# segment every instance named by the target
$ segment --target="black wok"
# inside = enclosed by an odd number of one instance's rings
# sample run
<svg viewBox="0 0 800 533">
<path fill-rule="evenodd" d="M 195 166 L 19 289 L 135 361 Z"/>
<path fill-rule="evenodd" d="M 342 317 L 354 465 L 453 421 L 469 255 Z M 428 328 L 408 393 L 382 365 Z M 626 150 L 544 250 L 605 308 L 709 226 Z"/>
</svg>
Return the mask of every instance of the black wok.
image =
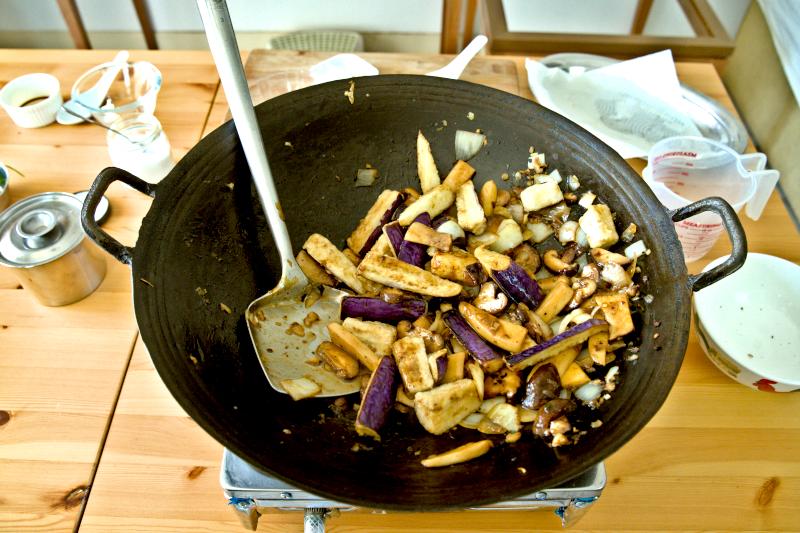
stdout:
<svg viewBox="0 0 800 533">
<path fill-rule="evenodd" d="M 610 455 L 644 426 L 664 402 L 680 368 L 688 337 L 690 293 L 739 268 L 746 254 L 745 237 L 734 212 L 720 199 L 707 199 L 674 213 L 667 212 L 636 173 L 606 145 L 575 124 L 525 99 L 467 82 L 415 76 L 384 76 L 356 79 L 354 105 L 343 94 L 349 82 L 334 82 L 290 93 L 257 106 L 257 115 L 295 251 L 310 233 L 319 232 L 340 245 L 383 188 L 417 187 L 415 151 L 416 131 L 421 128 L 430 141 L 441 173 L 446 173 L 453 161 L 454 130 L 482 128 L 490 142 L 472 161 L 478 184 L 525 167 L 529 146 L 535 146 L 562 175 L 577 174 L 584 187 L 597 193 L 618 215 L 620 228 L 634 221 L 652 253 L 641 265 L 645 279 L 641 291 L 655 298 L 641 316 L 641 350 L 637 362 L 620 361 L 623 379 L 612 397 L 593 418 L 603 419 L 603 427 L 587 434 L 577 445 L 554 450 L 527 435 L 515 444 L 498 446 L 478 460 L 440 470 L 424 469 L 418 459 L 478 438 L 476 432 L 460 428 L 442 437 L 430 436 L 406 414 L 393 412 L 380 444 L 358 438 L 354 433 L 352 408 L 337 416 L 331 409 L 332 400 L 294 401 L 269 387 L 252 348 L 243 314 L 250 301 L 275 286 L 280 269 L 232 122 L 227 122 L 200 142 L 159 185 L 150 185 L 117 168 L 104 169 L 94 182 L 83 210 L 83 225 L 92 239 L 119 260 L 132 266 L 135 314 L 144 341 L 165 384 L 184 409 L 213 437 L 251 464 L 298 487 L 338 501 L 372 508 L 415 510 L 459 508 L 508 499 L 563 482 Z M 722 215 L 735 250 L 722 268 L 700 276 L 688 276 L 672 222 L 708 209 Z M 103 192 L 117 179 L 155 199 L 142 223 L 135 249 L 121 245 L 97 226 L 92 215 Z M 378 182 L 370 188 L 354 188 L 355 171 L 369 163 L 381 170 Z M 356 452 L 351 449 L 357 441 L 367 446 Z M 231 315 L 219 310 L 222 302 L 232 310 Z"/>
</svg>

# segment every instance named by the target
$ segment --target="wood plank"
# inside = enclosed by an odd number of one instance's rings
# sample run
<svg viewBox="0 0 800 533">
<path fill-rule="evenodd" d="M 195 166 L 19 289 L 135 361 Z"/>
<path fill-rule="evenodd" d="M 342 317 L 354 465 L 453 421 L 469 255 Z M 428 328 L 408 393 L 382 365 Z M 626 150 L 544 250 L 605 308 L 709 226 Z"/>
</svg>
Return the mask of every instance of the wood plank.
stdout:
<svg viewBox="0 0 800 533">
<path fill-rule="evenodd" d="M 72 531 L 76 528 L 133 347 L 137 333 L 131 302 L 131 269 L 106 256 L 107 275 L 100 287 L 84 300 L 65 307 L 43 307 L 24 290 L 18 289 L 19 284 L 11 269 L 0 268 L 0 408 L 11 416 L 0 428 L 0 485 L 5 489 L 0 497 L 0 529 L 10 531 Z M 17 128 L 4 112 L 0 116 L 0 152 L 4 161 L 21 170 L 25 176 L 11 175 L 10 195 L 13 201 L 46 191 L 75 191 L 87 189 L 99 171 L 110 165 L 104 129 L 89 125 L 71 126 L 52 125 L 34 130 Z M 200 138 L 206 114 L 219 82 L 208 52 L 132 52 L 132 60 L 150 60 L 161 69 L 164 81 L 156 113 L 171 140 L 176 157 L 180 157 Z M 84 71 L 113 57 L 113 51 L 0 50 L 0 84 L 27 72 L 49 72 L 59 78 L 65 99 L 74 80 Z M 115 183 L 107 193 L 113 209 L 104 228 L 127 245 L 135 243 L 139 225 L 152 200 L 124 186 Z"/>
<path fill-rule="evenodd" d="M 649 16 L 652 6 L 653 0 L 638 0 L 630 32 L 632 34 L 641 34 Z"/>
<path fill-rule="evenodd" d="M 440 45 L 440 53 L 445 54 L 456 54 L 459 50 L 459 39 L 461 31 L 462 10 L 463 0 L 443 0 L 443 6 L 442 23 Z"/>
</svg>

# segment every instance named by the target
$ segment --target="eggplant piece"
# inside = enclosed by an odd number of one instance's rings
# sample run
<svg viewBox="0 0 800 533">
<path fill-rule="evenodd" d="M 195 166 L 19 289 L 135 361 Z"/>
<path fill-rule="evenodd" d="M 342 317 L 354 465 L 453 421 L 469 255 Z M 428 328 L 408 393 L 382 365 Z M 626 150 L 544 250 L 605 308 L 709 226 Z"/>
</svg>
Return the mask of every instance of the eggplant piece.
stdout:
<svg viewBox="0 0 800 533">
<path fill-rule="evenodd" d="M 395 327 L 382 322 L 370 321 L 365 321 L 355 318 L 346 318 L 342 323 L 343 327 L 354 335 L 371 349 L 379 356 L 391 355 L 391 349 L 393 344 L 396 340 L 397 332 Z"/>
<path fill-rule="evenodd" d="M 323 285 L 334 286 L 338 281 L 332 276 L 304 250 L 302 250 L 296 255 L 296 260 L 298 265 L 311 283 Z"/>
<path fill-rule="evenodd" d="M 581 367 L 576 363 L 574 362 L 569 365 L 567 369 L 561 377 L 561 386 L 565 389 L 574 390 L 589 382 L 591 380 Z"/>
<path fill-rule="evenodd" d="M 457 217 L 458 225 L 465 230 L 478 235 L 485 231 L 487 222 L 484 211 L 479 200 L 472 181 L 467 181 L 457 189 L 456 195 Z"/>
<path fill-rule="evenodd" d="M 430 270 L 433 274 L 446 279 L 460 283 L 466 286 L 473 287 L 479 285 L 484 276 L 483 271 L 475 257 L 467 252 L 454 248 L 447 252 L 436 252 L 431 259 Z"/>
<path fill-rule="evenodd" d="M 377 287 L 374 283 L 361 279 L 357 274 L 355 265 L 325 237 L 315 233 L 308 237 L 303 246 L 304 250 L 317 262 L 339 280 L 343 282 L 357 293 L 361 294 L 376 291 Z"/>
<path fill-rule="evenodd" d="M 393 343 L 392 351 L 406 391 L 412 395 L 430 389 L 435 385 L 428 360 L 424 343 L 421 337 L 407 336 Z"/>
<path fill-rule="evenodd" d="M 552 182 L 541 183 L 532 185 L 523 190 L 520 194 L 520 199 L 525 211 L 529 212 L 533 211 L 537 211 L 559 203 L 564 199 L 563 194 L 557 182 L 551 181 Z"/>
<path fill-rule="evenodd" d="M 479 247 L 474 252 L 475 256 L 492 278 L 507 295 L 516 303 L 523 303 L 532 309 L 538 307 L 544 296 L 537 283 L 523 268 L 507 256 Z"/>
<path fill-rule="evenodd" d="M 498 347 L 510 352 L 516 352 L 521 351 L 527 337 L 527 329 L 522 326 L 495 316 L 468 303 L 462 301 L 458 308 L 461 315 L 473 330 L 485 340 Z"/>
<path fill-rule="evenodd" d="M 447 371 L 448 363 L 448 353 L 446 349 L 442 349 L 428 356 L 428 360 L 435 386 L 443 383 Z"/>
<path fill-rule="evenodd" d="M 454 382 L 445 384 L 417 394 L 414 399 L 416 415 L 422 426 L 429 432 L 436 435 L 442 434 L 456 425 L 467 416 L 479 408 L 481 402 L 478 396 L 476 387 L 472 379 L 462 379 Z"/>
<path fill-rule="evenodd" d="M 416 144 L 417 156 L 417 168 L 422 192 L 425 193 L 440 185 L 440 177 L 432 153 L 429 142 L 419 130 Z"/>
<path fill-rule="evenodd" d="M 421 196 L 407 207 L 400 215 L 397 220 L 401 225 L 406 226 L 410 225 L 419 214 L 427 213 L 432 217 L 439 215 L 451 206 L 455 200 L 455 192 L 443 184 L 436 187 Z"/>
<path fill-rule="evenodd" d="M 617 242 L 619 238 L 615 228 L 610 208 L 604 204 L 593 204 L 588 207 L 586 211 L 579 219 L 579 224 L 581 228 L 586 234 L 589 245 L 593 248 L 608 248 Z"/>
<path fill-rule="evenodd" d="M 600 308 L 604 315 L 606 320 L 610 325 L 609 340 L 613 340 L 634 331 L 634 326 L 631 315 L 627 295 L 618 293 L 613 294 L 599 295 L 595 295 L 595 302 Z"/>
<path fill-rule="evenodd" d="M 332 342 L 324 341 L 316 349 L 315 354 L 324 362 L 332 368 L 337 377 L 344 379 L 351 379 L 355 377 L 359 374 L 359 362 L 352 356 L 343 349 Z"/>
<path fill-rule="evenodd" d="M 366 253 L 373 253 L 381 255 L 393 255 L 394 251 L 389 240 L 387 236 L 381 232 L 371 248 Z M 358 257 L 354 264 L 358 265 L 361 259 L 362 258 Z"/>
<path fill-rule="evenodd" d="M 462 291 L 461 285 L 441 278 L 425 270 L 393 257 L 368 254 L 358 266 L 358 273 L 368 280 L 392 287 L 428 296 L 444 297 L 444 298 L 456 296 Z"/>
<path fill-rule="evenodd" d="M 445 313 L 443 318 L 459 341 L 480 364 L 486 369 L 490 367 L 496 370 L 503 364 L 503 360 L 501 356 L 472 329 L 462 317 L 453 311 L 449 311 Z"/>
<path fill-rule="evenodd" d="M 521 352 L 506 357 L 506 362 L 512 369 L 519 370 L 528 367 L 562 352 L 568 348 L 581 344 L 595 334 L 608 331 L 609 325 L 606 321 L 598 319 L 591 319 L 574 326 L 563 333 L 555 336 L 544 342 Z"/>
<path fill-rule="evenodd" d="M 533 430 L 534 434 L 541 437 L 545 437 L 549 431 L 550 422 L 555 419 L 573 411 L 576 406 L 574 401 L 567 399 L 556 398 L 546 403 L 539 411 L 533 426 Z"/>
<path fill-rule="evenodd" d="M 548 293 L 535 312 L 544 322 L 548 323 L 554 320 L 557 315 L 567 306 L 574 296 L 574 290 L 570 287 L 568 278 L 562 278 L 566 281 L 558 281 Z M 563 279 L 559 277 L 558 280 Z"/>
<path fill-rule="evenodd" d="M 427 247 L 433 247 L 441 251 L 445 252 L 449 251 L 452 245 L 452 236 L 447 233 L 443 233 L 418 222 L 414 222 L 409 226 L 404 238 L 407 241 L 423 245 Z"/>
<path fill-rule="evenodd" d="M 390 190 L 384 190 L 378 197 L 375 202 L 364 217 L 359 222 L 356 228 L 346 241 L 349 248 L 362 256 L 371 248 L 380 235 L 382 226 L 389 222 L 394 212 L 402 202 L 403 198 L 401 192 Z"/>
<path fill-rule="evenodd" d="M 462 185 L 471 179 L 475 172 L 475 169 L 462 160 L 458 160 L 446 177 L 442 184 L 442 186 L 447 188 L 455 193 Z"/>
<path fill-rule="evenodd" d="M 521 380 L 517 372 L 508 368 L 502 368 L 497 372 L 486 376 L 484 384 L 484 398 L 505 397 L 510 399 L 514 397 L 521 384 Z"/>
<path fill-rule="evenodd" d="M 378 432 L 384 424 L 395 401 L 398 382 L 397 377 L 397 365 L 391 356 L 383 356 L 373 372 L 365 389 L 357 415 L 355 426 L 356 432 L 362 436 L 368 436 L 380 441 L 380 436 Z"/>
<path fill-rule="evenodd" d="M 400 260 L 417 267 L 422 268 L 426 260 L 426 246 L 406 239 L 404 235 L 404 239 L 399 248 L 396 255 Z M 412 224 L 417 223 L 430 227 L 431 219 L 429 213 L 422 213 L 414 219 Z M 407 236 L 408 231 L 405 232 Z"/>
<path fill-rule="evenodd" d="M 396 221 L 383 225 L 382 229 L 383 233 L 387 236 L 394 256 L 397 257 L 400 247 L 404 241 L 405 229 Z"/>
<path fill-rule="evenodd" d="M 448 451 L 441 454 L 433 455 L 421 461 L 422 465 L 429 468 L 442 467 L 465 462 L 481 456 L 490 450 L 492 446 L 492 442 L 487 439 L 479 441 L 471 442 Z"/>
<path fill-rule="evenodd" d="M 538 410 L 546 403 L 551 400 L 557 398 L 561 386 L 559 374 L 557 368 L 551 363 L 545 363 L 534 370 L 529 377 L 526 385 L 525 396 L 520 404 L 525 408 L 532 410 Z"/>
<path fill-rule="evenodd" d="M 337 346 L 355 358 L 366 367 L 370 370 L 374 370 L 379 362 L 380 358 L 373 350 L 340 324 L 336 323 L 328 323 L 327 329 L 332 342 Z"/>
<path fill-rule="evenodd" d="M 450 383 L 464 378 L 465 374 L 465 363 L 467 356 L 467 352 L 461 351 L 447 355 L 447 365 L 443 381 L 445 383 Z"/>
<path fill-rule="evenodd" d="M 426 313 L 427 303 L 420 299 L 405 299 L 392 303 L 387 302 L 380 298 L 366 297 L 345 297 L 342 301 L 340 313 L 341 318 L 358 318 L 388 323 L 396 323 L 403 320 L 415 320 Z"/>
<path fill-rule="evenodd" d="M 479 398 L 483 402 L 485 389 L 485 374 L 480 364 L 475 361 L 471 361 L 466 364 L 466 368 L 468 371 L 470 376 L 475 383 Z"/>
</svg>

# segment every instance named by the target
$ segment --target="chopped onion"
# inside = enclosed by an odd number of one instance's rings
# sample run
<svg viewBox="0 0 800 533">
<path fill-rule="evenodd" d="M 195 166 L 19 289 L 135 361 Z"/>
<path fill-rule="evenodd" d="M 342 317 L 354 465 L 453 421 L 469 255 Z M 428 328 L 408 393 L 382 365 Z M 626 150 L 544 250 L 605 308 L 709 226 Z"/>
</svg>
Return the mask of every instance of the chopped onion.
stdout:
<svg viewBox="0 0 800 533">
<path fill-rule="evenodd" d="M 590 191 L 583 194 L 578 202 L 578 204 L 586 209 L 588 209 L 592 204 L 596 198 L 596 195 Z"/>
<path fill-rule="evenodd" d="M 439 225 L 436 229 L 439 232 L 448 234 L 452 236 L 453 240 L 465 238 L 465 234 L 462 228 L 455 221 L 451 220 L 447 220 Z"/>
<path fill-rule="evenodd" d="M 486 136 L 482 134 L 463 130 L 457 130 L 455 137 L 455 149 L 456 159 L 465 161 L 469 160 L 477 154 L 483 146 L 486 140 Z"/>
<path fill-rule="evenodd" d="M 577 191 L 580 187 L 580 183 L 578 178 L 574 175 L 570 175 L 567 179 L 567 183 L 568 187 L 571 191 Z"/>
<path fill-rule="evenodd" d="M 547 224 L 543 222 L 534 222 L 526 224 L 526 228 L 532 232 L 532 240 L 537 244 L 542 242 L 548 238 L 554 232 L 552 228 Z"/>
<path fill-rule="evenodd" d="M 477 429 L 480 424 L 483 420 L 485 416 L 481 413 L 472 413 L 462 420 L 459 425 L 468 429 Z"/>
<path fill-rule="evenodd" d="M 567 221 L 559 228 L 558 235 L 558 239 L 561 244 L 565 244 L 577 241 L 577 233 L 579 226 L 577 221 Z"/>
<path fill-rule="evenodd" d="M 603 390 L 603 384 L 598 379 L 587 383 L 576 389 L 574 393 L 575 397 L 584 402 L 590 402 L 599 398 Z"/>
<path fill-rule="evenodd" d="M 634 259 L 638 258 L 646 253 L 646 248 L 645 244 L 641 239 L 631 244 L 624 249 L 624 255 L 629 258 Z"/>
<path fill-rule="evenodd" d="M 585 233 L 583 229 L 579 227 L 577 231 L 576 237 L 576 241 L 580 248 L 589 248 L 588 237 L 586 233 Z"/>
<path fill-rule="evenodd" d="M 376 180 L 378 176 L 378 170 L 374 168 L 369 168 L 365 169 L 358 169 L 357 174 L 355 185 L 357 187 L 362 187 L 369 186 L 373 185 Z"/>
<path fill-rule="evenodd" d="M 581 309 L 579 308 L 570 312 L 570 313 L 563 317 L 557 329 L 557 334 L 563 333 L 572 325 L 576 325 L 591 319 L 591 316 Z"/>
</svg>

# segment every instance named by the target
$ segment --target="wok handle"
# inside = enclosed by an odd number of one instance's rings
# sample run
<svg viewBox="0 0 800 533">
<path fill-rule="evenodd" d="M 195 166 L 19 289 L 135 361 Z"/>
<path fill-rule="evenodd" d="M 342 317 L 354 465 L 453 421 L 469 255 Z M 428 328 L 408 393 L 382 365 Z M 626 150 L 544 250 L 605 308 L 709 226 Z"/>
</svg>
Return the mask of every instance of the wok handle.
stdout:
<svg viewBox="0 0 800 533">
<path fill-rule="evenodd" d="M 81 222 L 86 233 L 96 244 L 123 264 L 131 265 L 134 248 L 123 245 L 102 229 L 98 225 L 95 219 L 95 213 L 99 203 L 109 186 L 116 181 L 120 181 L 138 191 L 151 197 L 155 197 L 156 186 L 143 180 L 124 170 L 113 167 L 108 167 L 101 171 L 95 179 L 88 192 L 81 211 Z"/>
<path fill-rule="evenodd" d="M 710 211 L 719 215 L 732 245 L 732 250 L 730 255 L 724 262 L 708 271 L 695 275 L 689 275 L 688 280 L 690 289 L 695 292 L 700 290 L 733 273 L 744 265 L 747 255 L 747 244 L 745 232 L 734 209 L 724 199 L 717 197 L 709 197 L 668 212 L 673 222 L 681 221 L 702 212 Z"/>
</svg>

